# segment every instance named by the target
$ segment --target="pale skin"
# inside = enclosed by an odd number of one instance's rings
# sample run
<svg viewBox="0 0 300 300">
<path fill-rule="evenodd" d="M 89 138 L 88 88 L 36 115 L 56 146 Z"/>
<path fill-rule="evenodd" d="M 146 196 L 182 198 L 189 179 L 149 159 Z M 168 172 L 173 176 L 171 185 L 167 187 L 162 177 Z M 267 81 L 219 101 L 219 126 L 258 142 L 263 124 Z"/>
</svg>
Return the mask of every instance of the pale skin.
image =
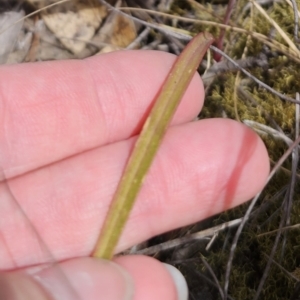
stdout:
<svg viewBox="0 0 300 300">
<path fill-rule="evenodd" d="M 0 67 L 0 90 L 1 94 L 0 163 L 14 195 L 57 260 L 72 259 L 59 265 L 68 276 L 83 270 L 96 285 L 90 286 L 75 282 L 75 288 L 81 299 L 98 299 L 99 289 L 105 299 L 123 299 L 125 284 L 119 273 L 114 272 L 114 267 L 96 259 L 86 258 L 92 252 L 108 207 L 133 144 L 154 99 L 175 58 L 170 54 L 148 51 L 126 51 L 99 56 L 82 61 L 51 62 Z M 264 144 L 256 134 L 245 126 L 234 121 L 223 119 L 213 119 L 196 122 L 192 121 L 200 111 L 204 100 L 204 92 L 200 77 L 196 74 L 183 99 L 148 175 L 117 248 L 116 253 L 163 232 L 193 223 L 238 205 L 248 200 L 263 188 L 269 171 L 269 161 Z M 41 252 L 38 244 L 32 243 L 32 232 L 24 227 L 9 204 L 0 206 L 0 270 L 14 270 L 27 267 L 47 260 L 46 256 L 38 256 Z M 164 267 L 156 260 L 141 256 L 123 256 L 114 259 L 115 263 L 127 271 L 133 284 L 134 299 L 176 299 L 176 292 L 170 276 Z M 23 288 L 33 293 L 38 285 L 18 272 L 0 274 L 0 289 L 12 282 L 16 286 L 23 281 Z M 1 188 L 0 197 L 9 203 L 7 190 Z M 103 283 L 104 276 L 111 284 Z M 42 276 L 48 276 L 45 270 Z"/>
</svg>

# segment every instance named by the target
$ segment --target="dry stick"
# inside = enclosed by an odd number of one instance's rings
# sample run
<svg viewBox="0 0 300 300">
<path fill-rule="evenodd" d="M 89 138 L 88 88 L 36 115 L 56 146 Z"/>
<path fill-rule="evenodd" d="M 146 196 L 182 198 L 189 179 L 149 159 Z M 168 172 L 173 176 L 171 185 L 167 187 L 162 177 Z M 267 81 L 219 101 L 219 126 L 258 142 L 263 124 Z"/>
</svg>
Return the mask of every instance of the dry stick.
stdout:
<svg viewBox="0 0 300 300">
<path fill-rule="evenodd" d="M 271 251 L 270 258 L 268 261 L 261 279 L 255 295 L 254 298 L 254 300 L 260 299 L 259 298 L 259 296 L 263 288 L 263 286 L 266 280 L 269 273 L 270 268 L 272 263 L 272 259 L 273 259 L 278 245 L 282 230 L 285 221 L 285 217 L 284 215 L 281 219 L 276 237 Z M 284 202 L 288 202 L 289 194 L 290 194 L 290 190 L 288 187 L 287 193 L 286 193 Z"/>
<path fill-rule="evenodd" d="M 241 120 L 239 116 L 237 103 L 238 101 L 238 88 L 240 84 L 241 80 L 240 71 L 238 71 L 235 79 L 234 86 L 234 90 L 233 97 L 234 105 L 235 117 L 237 121 L 241 122 Z M 247 38 L 245 47 L 243 51 L 242 58 L 242 59 L 246 59 L 246 56 L 248 52 L 250 41 L 250 35 L 247 35 Z M 253 26 L 253 6 L 251 6 L 251 12 L 250 29 L 252 32 Z"/>
<path fill-rule="evenodd" d="M 262 253 L 267 257 L 268 257 L 272 260 L 273 264 L 274 264 L 279 268 L 285 273 L 296 281 L 299 282 L 300 282 L 300 279 L 296 276 L 288 271 L 279 264 L 273 259 L 265 253 Z M 292 299 L 291 297 L 290 299 Z"/>
<path fill-rule="evenodd" d="M 187 41 L 191 40 L 191 36 L 190 36 L 180 33 L 172 31 L 169 29 L 163 28 L 160 26 L 156 24 L 147 22 L 133 16 L 127 14 L 111 5 L 107 2 L 104 0 L 98 0 L 99 2 L 107 7 L 111 10 L 118 13 L 123 16 L 127 17 L 139 23 L 149 27 L 157 30 L 166 34 L 169 34 L 176 38 Z M 149 10 L 145 10 L 146 12 Z"/>
<path fill-rule="evenodd" d="M 179 264 L 185 268 L 189 270 L 189 273 L 193 273 L 193 278 L 201 277 L 199 278 L 203 279 L 212 286 L 218 289 L 218 287 L 215 282 L 208 278 L 208 276 L 201 271 L 197 270 L 197 268 L 193 268 L 189 266 L 186 262 L 190 261 L 188 260 L 186 260 L 182 262 L 171 262 L 174 264 Z M 228 299 L 231 300 L 236 300 L 229 296 L 228 295 Z M 192 296 L 192 291 L 191 293 L 191 298 Z M 202 279 L 201 281 L 203 281 Z M 198 299 L 197 297 L 196 299 Z"/>
<path fill-rule="evenodd" d="M 282 99 L 294 103 L 300 104 L 300 101 L 284 95 L 278 92 L 266 84 L 255 77 L 250 73 L 244 69 L 239 66 L 238 63 L 237 63 L 226 54 L 217 48 L 213 46 L 210 46 L 210 50 L 211 49 L 216 52 L 220 53 L 228 60 L 234 65 L 242 72 L 251 79 L 259 85 L 277 96 Z"/>
<path fill-rule="evenodd" d="M 217 75 L 230 71 L 231 72 L 240 70 L 234 65 L 226 60 L 222 60 L 222 61 L 215 63 L 210 67 L 208 68 L 207 72 L 202 75 L 202 80 L 205 86 L 210 85 L 210 83 L 214 80 Z M 240 67 L 245 69 L 248 68 L 258 67 L 263 68 L 267 68 L 269 65 L 266 55 L 262 53 L 259 54 L 259 55 L 255 57 L 251 56 L 247 57 L 244 59 L 238 59 L 234 61 L 240 66 Z M 203 65 L 205 65 L 204 63 L 203 61 Z M 254 104 L 258 105 L 257 103 Z"/>
<path fill-rule="evenodd" d="M 243 122 L 246 125 L 250 127 L 254 130 L 260 134 L 265 135 L 267 134 L 272 136 L 274 139 L 278 139 L 284 141 L 289 147 L 293 142 L 293 140 L 288 137 L 285 133 L 277 130 L 273 128 L 263 124 L 259 123 L 255 121 L 245 119 Z M 296 147 L 300 150 L 300 146 Z"/>
<path fill-rule="evenodd" d="M 255 197 L 251 202 L 251 203 L 248 208 L 245 215 L 242 219 L 242 221 L 238 228 L 231 247 L 225 275 L 224 294 L 226 299 L 228 291 L 229 279 L 230 274 L 233 260 L 234 253 L 237 246 L 237 243 L 241 233 L 245 225 L 249 218 L 250 214 L 254 207 L 262 192 L 261 190 Z M 268 185 L 267 184 L 278 170 L 283 163 L 291 153 L 295 147 L 297 147 L 300 142 L 300 136 L 298 136 L 298 137 L 283 155 L 276 164 L 273 168 L 268 177 L 265 185 Z"/>
<path fill-rule="evenodd" d="M 292 155 L 292 164 L 291 177 L 289 191 L 289 196 L 288 200 L 286 204 L 285 211 L 286 218 L 285 225 L 288 226 L 290 225 L 290 217 L 291 213 L 294 194 L 296 179 L 299 156 L 298 147 L 293 150 Z M 295 138 L 300 135 L 299 134 L 299 106 L 297 103 L 295 106 Z M 284 235 L 282 243 L 282 250 L 281 257 L 283 257 L 284 253 L 284 249 L 286 244 L 287 236 L 287 232 L 284 232 Z M 299 93 L 296 93 L 296 99 L 300 100 L 299 99 Z"/>
<path fill-rule="evenodd" d="M 130 43 L 125 49 L 128 50 L 134 49 L 138 47 L 142 40 L 146 38 L 150 32 L 150 28 L 148 27 L 146 27 L 138 36 L 135 40 Z"/>
<path fill-rule="evenodd" d="M 290 215 L 292 207 L 293 198 L 296 180 L 297 170 L 298 165 L 299 157 L 298 147 L 293 150 L 292 155 L 292 172 L 290 185 L 289 200 L 287 206 L 287 210 L 286 214 L 287 214 L 286 222 L 286 226 L 290 226 Z M 296 104 L 295 107 L 295 138 L 300 135 L 299 134 L 299 109 L 300 109 L 298 104 Z M 296 93 L 296 99 L 299 100 L 299 93 Z M 285 239 L 286 241 L 286 236 Z"/>
<path fill-rule="evenodd" d="M 290 217 L 292 206 L 296 179 L 297 173 L 298 159 L 299 161 L 298 154 L 298 147 L 294 147 L 292 154 L 292 171 L 291 178 L 289 186 L 287 193 L 286 200 L 284 203 L 284 215 L 281 222 L 278 230 L 275 230 L 278 232 L 275 241 L 270 257 L 271 259 L 274 255 L 279 241 L 280 236 L 284 229 L 283 225 L 285 224 L 286 228 L 290 228 Z M 271 260 L 270 258 L 265 269 L 257 291 L 254 299 L 258 299 L 263 287 L 263 285 L 267 277 L 269 270 L 271 266 Z M 295 137 L 299 136 L 299 105 L 296 105 L 295 112 L 295 118 L 296 122 L 295 123 Z M 285 229 L 283 236 L 281 258 L 284 254 L 284 248 L 286 244 L 287 236 L 287 232 Z M 286 143 L 290 144 L 292 143 L 290 139 Z M 299 95 L 297 92 L 296 99 L 299 99 Z"/>
<path fill-rule="evenodd" d="M 263 114 L 268 122 L 278 131 L 283 134 L 284 134 L 283 131 L 280 126 L 279 126 L 271 115 L 271 114 L 266 111 L 261 104 L 258 103 L 250 93 L 246 91 L 243 87 L 239 86 L 238 91 L 241 95 L 243 97 L 253 105 L 255 105 Z M 293 142 L 291 139 L 291 143 Z M 258 124 L 260 124 L 259 122 Z"/>
<path fill-rule="evenodd" d="M 187 22 L 197 23 L 205 25 L 209 25 L 216 26 L 223 28 L 227 30 L 233 30 L 240 33 L 250 34 L 252 37 L 257 39 L 269 46 L 274 48 L 282 52 L 291 57 L 296 61 L 299 62 L 300 58 L 298 57 L 296 52 L 291 49 L 289 49 L 275 40 L 271 40 L 262 34 L 255 32 L 250 32 L 242 28 L 232 26 L 223 24 L 219 24 L 215 22 L 211 21 L 190 19 L 185 17 L 175 16 L 162 12 L 158 12 L 150 10 L 138 8 L 130 8 L 122 8 L 122 10 L 127 10 L 136 11 L 134 10 L 149 12 L 147 13 L 153 14 L 160 15 Z M 166 34 L 182 40 L 188 41 L 192 38 L 188 35 L 171 30 L 159 24 L 149 23 L 127 14 L 111 5 L 103 0 L 97 0 L 101 3 L 106 6 L 111 10 L 115 11 L 122 15 L 127 17 L 140 23 L 151 28 L 153 28 Z M 23 20 L 24 19 L 34 15 L 46 9 L 72 0 L 61 0 L 37 10 L 27 15 L 2 31 L 0 33 L 1 34 L 10 27 Z"/>
<path fill-rule="evenodd" d="M 229 221 L 204 230 L 178 238 L 169 241 L 153 246 L 140 250 L 133 254 L 137 254 L 152 255 L 161 251 L 167 250 L 183 244 L 186 243 L 197 240 L 205 239 L 213 236 L 217 233 L 226 229 L 234 227 L 240 224 L 241 223 L 241 219 L 234 219 L 236 220 Z"/>
<path fill-rule="evenodd" d="M 201 254 L 200 258 L 202 262 L 205 266 L 208 271 L 211 275 L 215 283 L 221 297 L 221 299 L 225 300 L 224 295 L 224 293 L 222 289 L 221 285 L 216 276 L 213 270 L 209 264 Z"/>
<path fill-rule="evenodd" d="M 247 34 L 272 48 L 281 52 L 290 57 L 297 62 L 300 62 L 299 51 L 295 51 L 291 49 L 277 41 L 270 38 L 260 33 L 256 32 L 252 32 L 248 30 L 230 25 L 222 24 L 213 21 L 201 20 L 172 15 L 165 13 L 144 9 L 127 7 L 125 8 L 123 7 L 119 10 L 125 11 L 129 10 L 130 11 L 144 11 L 150 14 L 160 15 L 181 21 L 186 22 L 204 25 L 210 26 L 214 26 L 228 30 L 231 30 L 243 34 Z M 181 34 L 181 36 L 187 36 L 187 35 L 182 33 L 178 33 L 178 29 L 174 28 L 171 30 L 166 29 L 167 27 L 165 26 L 165 34 L 172 34 L 176 29 L 176 36 L 177 34 L 179 39 Z M 163 25 L 151 23 L 149 23 L 152 28 L 163 31 L 162 28 Z M 148 23 L 146 22 L 141 20 L 142 24 Z M 140 19 L 135 18 L 135 21 L 139 20 Z M 134 18 L 134 17 L 127 15 L 131 18 Z M 184 37 L 181 38 L 185 40 Z"/>
<path fill-rule="evenodd" d="M 292 50 L 296 52 L 299 57 L 300 53 L 298 49 L 291 39 L 288 36 L 276 22 L 272 19 L 258 3 L 254 0 L 249 0 L 265 18 L 277 31 L 280 35 L 282 37 Z"/>
<path fill-rule="evenodd" d="M 295 0 L 290 0 L 293 8 L 294 16 L 294 41 L 297 43 L 299 43 L 298 32 L 299 21 L 298 14 L 298 9 L 297 4 Z"/>
<path fill-rule="evenodd" d="M 192 6 L 193 12 L 197 13 L 197 11 L 201 12 L 205 12 L 209 14 L 209 15 L 215 19 L 216 19 L 220 22 L 222 22 L 222 18 L 219 16 L 217 14 L 213 9 L 212 7 L 211 10 L 210 10 L 203 5 L 198 2 L 197 2 L 194 0 L 187 0 L 188 3 Z"/>
<path fill-rule="evenodd" d="M 186 47 L 176 61 L 168 75 L 166 80 L 145 123 L 138 139 L 135 145 L 115 194 L 110 208 L 106 218 L 94 251 L 92 256 L 107 259 L 111 259 L 113 255 L 116 245 L 122 232 L 146 174 L 148 171 L 161 142 L 168 126 L 179 104 L 181 99 L 194 75 L 202 59 L 213 39 L 211 35 L 202 33 L 195 36 Z"/>
<path fill-rule="evenodd" d="M 280 228 L 282 229 L 278 229 L 267 232 L 260 234 L 256 235 L 256 237 L 259 237 L 257 238 L 269 235 L 273 235 L 271 234 L 276 233 L 280 230 L 282 231 L 286 231 L 292 229 L 296 229 L 300 228 L 300 224 L 294 224 L 296 225 L 292 225 L 285 227 Z"/>
<path fill-rule="evenodd" d="M 257 223 L 257 218 L 268 210 L 270 206 L 271 206 L 276 203 L 276 202 L 281 200 L 283 196 L 286 192 L 287 188 L 287 186 L 285 186 L 283 187 L 273 195 L 265 201 L 257 208 L 251 213 L 251 222 L 254 223 L 252 224 Z M 276 210 L 271 216 L 264 220 L 264 222 L 257 225 L 257 229 L 259 230 L 267 224 L 269 224 L 270 220 L 276 216 L 278 210 Z M 256 236 L 259 237 L 259 235 Z"/>
<path fill-rule="evenodd" d="M 220 54 L 233 64 L 233 65 L 247 76 L 259 85 L 277 96 L 282 99 L 294 103 L 300 103 L 300 101 L 294 99 L 290 97 L 284 95 L 273 89 L 244 69 L 240 67 L 238 63 L 237 63 L 226 54 L 224 52 L 213 46 L 210 46 L 210 49 Z M 127 14 L 115 8 L 103 0 L 97 0 L 105 5 L 110 9 L 118 12 L 122 15 L 126 16 L 146 26 L 148 26 L 161 32 L 165 34 L 170 35 L 174 37 L 183 40 L 188 41 L 192 38 L 185 34 L 172 31 L 166 27 L 162 27 L 156 24 L 147 22 L 134 17 Z M 253 35 L 248 30 L 240 29 L 243 33 L 247 33 Z M 204 21 L 198 23 L 204 22 L 216 24 L 214 22 Z M 232 28 L 232 26 L 223 25 L 227 28 Z M 258 34 L 257 34 L 257 36 L 263 36 Z M 266 40 L 263 41 L 267 44 Z M 224 27 L 221 24 L 220 27 Z M 149 12 L 154 12 L 149 10 Z M 144 10 L 147 11 L 148 13 L 148 10 Z M 193 20 L 196 21 L 198 20 Z"/>
<path fill-rule="evenodd" d="M 236 4 L 236 0 L 229 0 L 228 2 L 226 11 L 225 16 L 223 22 L 223 24 L 228 25 L 228 24 L 234 8 Z M 222 49 L 224 49 L 223 46 L 225 34 L 225 28 L 222 28 L 220 34 L 216 43 L 217 48 Z M 215 54 L 215 60 L 219 62 L 222 56 L 219 54 Z"/>
</svg>

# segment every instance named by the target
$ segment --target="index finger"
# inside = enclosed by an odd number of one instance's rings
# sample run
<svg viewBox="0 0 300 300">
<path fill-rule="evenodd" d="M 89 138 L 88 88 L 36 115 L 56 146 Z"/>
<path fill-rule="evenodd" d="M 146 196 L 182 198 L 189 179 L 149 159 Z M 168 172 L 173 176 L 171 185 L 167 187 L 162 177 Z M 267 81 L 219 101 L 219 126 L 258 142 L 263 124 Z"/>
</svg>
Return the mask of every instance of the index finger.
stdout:
<svg viewBox="0 0 300 300">
<path fill-rule="evenodd" d="M 13 177 L 87 150 L 111 143 L 130 138 L 138 133 L 148 112 L 176 57 L 166 53 L 151 51 L 121 51 L 95 57 L 84 61 L 71 61 L 49 62 L 0 67 L 0 90 L 1 94 L 0 109 L 1 113 L 0 118 L 0 163 L 7 177 Z M 203 88 L 200 78 L 196 75 L 185 95 L 173 121 L 174 125 L 192 120 L 198 113 L 203 103 Z"/>
</svg>

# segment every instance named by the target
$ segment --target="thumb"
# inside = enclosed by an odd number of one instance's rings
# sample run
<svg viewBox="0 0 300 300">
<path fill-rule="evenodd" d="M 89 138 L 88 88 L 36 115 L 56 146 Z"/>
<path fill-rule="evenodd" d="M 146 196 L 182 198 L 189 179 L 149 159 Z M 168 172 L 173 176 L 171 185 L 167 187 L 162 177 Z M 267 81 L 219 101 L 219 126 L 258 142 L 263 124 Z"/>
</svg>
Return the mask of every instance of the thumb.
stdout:
<svg viewBox="0 0 300 300">
<path fill-rule="evenodd" d="M 0 299 L 11 300 L 30 300 L 34 299 L 43 300 L 87 300 L 99 299 L 99 295 L 106 296 L 102 299 L 120 300 L 133 299 L 133 281 L 124 269 L 110 261 L 88 258 L 81 258 L 72 260 L 56 265 L 49 266 L 34 272 L 30 269 L 23 271 L 4 272 L 0 273 Z"/>
<path fill-rule="evenodd" d="M 36 283 L 32 278 L 25 274 L 20 272 L 13 272 L 11 273 L 0 273 L 0 299 L 11 300 L 27 300 L 31 299 L 48 300 L 52 300 L 50 296 L 43 290 L 41 286 Z"/>
</svg>

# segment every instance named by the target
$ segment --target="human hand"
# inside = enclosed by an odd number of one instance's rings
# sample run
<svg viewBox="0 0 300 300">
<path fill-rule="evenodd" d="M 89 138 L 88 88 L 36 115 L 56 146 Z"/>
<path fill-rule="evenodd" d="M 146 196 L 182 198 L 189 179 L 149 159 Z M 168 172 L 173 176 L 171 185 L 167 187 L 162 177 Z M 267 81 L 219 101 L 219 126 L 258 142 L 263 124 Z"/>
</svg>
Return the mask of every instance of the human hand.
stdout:
<svg viewBox="0 0 300 300">
<path fill-rule="evenodd" d="M 151 258 L 140 256 L 124 256 L 115 258 L 113 263 L 84 257 L 92 252 L 111 200 L 137 135 L 158 92 L 174 60 L 174 55 L 149 51 L 125 51 L 104 55 L 81 61 L 50 62 L 9 66 L 3 66 L 0 70 L 0 83 L 1 97 L 0 162 L 11 190 L 56 260 L 73 259 L 58 265 L 82 299 L 99 299 L 99 294 L 104 299 L 133 299 L 176 299 L 176 288 L 169 273 L 163 265 Z M 200 78 L 197 74 L 188 88 L 143 186 L 117 248 L 117 253 L 160 233 L 198 221 L 240 204 L 249 199 L 263 187 L 269 171 L 268 157 L 265 147 L 256 134 L 242 124 L 226 119 L 215 119 L 190 122 L 196 117 L 203 103 L 204 93 Z M 52 269 L 33 269 L 28 267 L 51 260 L 32 236 L 32 232 L 13 205 L 12 199 L 2 183 L 0 194 L 0 233 L 0 270 L 15 270 L 22 267 L 27 269 L 21 272 L 3 273 L 0 277 L 0 292 L 9 283 L 13 286 L 9 291 L 26 289 L 28 293 L 35 293 L 37 286 L 36 282 L 42 282 L 48 293 L 62 293 L 63 281 L 56 279 Z M 70 296 L 56 294 L 57 299 L 75 299 Z M 31 273 L 35 280 L 23 276 Z"/>
</svg>

